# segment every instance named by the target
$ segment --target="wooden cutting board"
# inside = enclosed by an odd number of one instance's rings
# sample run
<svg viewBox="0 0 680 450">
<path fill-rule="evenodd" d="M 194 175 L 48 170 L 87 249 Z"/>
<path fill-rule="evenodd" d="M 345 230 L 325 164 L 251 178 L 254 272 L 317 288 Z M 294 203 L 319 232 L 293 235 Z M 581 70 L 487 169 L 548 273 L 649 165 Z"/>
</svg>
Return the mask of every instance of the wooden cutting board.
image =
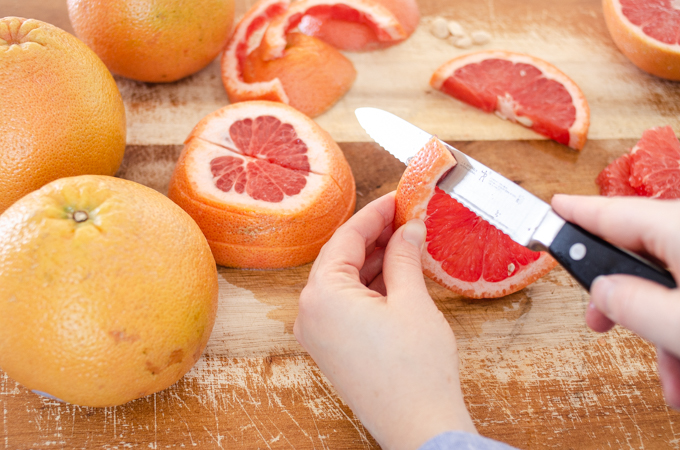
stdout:
<svg viewBox="0 0 680 450">
<path fill-rule="evenodd" d="M 605 29 L 600 3 L 595 0 L 485 0 L 420 0 L 422 25 L 407 42 L 384 51 L 349 55 L 360 74 L 348 95 L 316 121 L 338 141 L 352 167 L 357 182 L 357 208 L 394 189 L 405 167 L 369 140 L 354 118 L 353 110 L 361 105 L 385 108 L 438 135 L 548 201 L 554 193 L 598 194 L 594 179 L 604 166 L 632 146 L 647 127 L 669 124 L 680 132 L 680 85 L 641 73 L 618 52 Z M 254 271 L 219 268 L 220 300 L 217 322 L 204 356 L 185 377 L 169 389 L 119 407 L 98 409 L 79 407 L 37 397 L 0 371 L 0 448 L 48 448 L 377 448 L 376 444 L 292 335 L 298 297 L 310 269 L 310 265 L 286 270 Z M 583 318 L 589 297 L 562 268 L 557 269 L 521 292 L 493 301 L 469 301 L 428 281 L 430 293 L 456 333 L 460 350 L 462 384 L 466 400 L 479 433 L 524 448 L 598 449 L 603 448 L 680 448 L 680 414 L 666 407 L 659 385 L 653 346 L 618 328 L 602 336 L 587 330 Z M 430 35 L 427 24 L 437 15 L 460 21 L 468 31 L 485 30 L 493 35 L 491 43 L 474 49 L 503 49 L 530 53 L 554 63 L 580 85 L 590 103 L 592 123 L 588 142 L 581 154 L 544 139 L 530 131 L 474 109 L 430 89 L 429 76 L 440 64 L 464 52 Z M 116 78 L 128 111 L 128 146 L 119 176 L 143 183 L 164 193 L 185 136 L 204 115 L 228 103 L 220 79 L 218 61 L 199 73 L 171 85 L 157 85 Z M 71 31 L 64 0 L 0 0 L 0 14 L 39 18 Z M 237 0 L 237 16 L 243 14 L 253 1 Z"/>
</svg>

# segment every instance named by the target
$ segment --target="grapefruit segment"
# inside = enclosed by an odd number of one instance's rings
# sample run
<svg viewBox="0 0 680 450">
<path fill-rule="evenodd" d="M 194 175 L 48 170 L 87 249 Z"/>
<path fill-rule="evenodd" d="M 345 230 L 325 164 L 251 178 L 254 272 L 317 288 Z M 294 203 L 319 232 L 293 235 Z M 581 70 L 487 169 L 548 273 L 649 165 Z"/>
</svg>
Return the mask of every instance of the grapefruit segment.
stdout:
<svg viewBox="0 0 680 450">
<path fill-rule="evenodd" d="M 325 131 L 305 115 L 281 103 L 254 101 L 234 104 L 210 114 L 197 125 L 188 138 L 171 179 L 169 197 L 183 208 L 196 221 L 208 240 L 216 260 L 220 265 L 248 268 L 277 268 L 294 266 L 312 261 L 336 228 L 350 217 L 355 208 L 355 189 L 353 176 L 341 150 Z"/>
<path fill-rule="evenodd" d="M 629 181 L 630 175 L 630 165 L 631 159 L 629 154 L 624 154 L 608 165 L 596 178 L 596 183 L 600 188 L 600 194 L 606 196 L 632 196 L 636 195 L 635 189 L 631 186 Z"/>
<path fill-rule="evenodd" d="M 456 162 L 449 150 L 434 136 L 411 160 L 398 185 L 396 197 L 395 229 L 414 217 L 424 220 L 427 230 L 426 244 L 422 254 L 423 271 L 428 277 L 455 292 L 470 298 L 495 298 L 513 293 L 532 283 L 552 269 L 557 263 L 545 252 L 534 252 L 514 242 L 506 235 L 473 213 L 436 186 L 437 182 L 455 166 Z"/>
<path fill-rule="evenodd" d="M 680 80 L 680 9 L 674 0 L 603 0 L 603 9 L 606 23 L 613 40 L 622 53 L 639 68 L 653 75 L 672 80 Z"/>
<path fill-rule="evenodd" d="M 263 57 L 265 61 L 283 57 L 287 43 L 286 35 L 300 23 L 304 17 L 313 17 L 320 21 L 334 19 L 361 23 L 370 27 L 379 41 L 387 42 L 404 40 L 408 36 L 400 22 L 391 11 L 380 4 L 369 0 L 304 0 L 295 3 L 284 13 L 275 18 L 268 27 L 263 38 Z M 306 29 L 309 31 L 309 24 Z"/>
<path fill-rule="evenodd" d="M 231 103 L 250 100 L 267 100 L 288 103 L 288 98 L 280 81 L 276 79 L 260 82 L 248 83 L 243 80 L 243 67 L 247 56 L 251 51 L 259 46 L 262 38 L 262 33 L 274 17 L 285 11 L 289 4 L 290 0 L 261 0 L 250 9 L 238 23 L 231 38 L 223 52 L 221 64 L 222 80 Z"/>
<path fill-rule="evenodd" d="M 558 142 L 578 150 L 584 146 L 589 125 L 589 108 L 582 92 L 574 82 L 552 65 L 537 58 L 527 55 L 502 51 L 486 51 L 461 56 L 453 59 L 441 66 L 433 75 L 430 81 L 431 86 L 455 98 L 487 112 L 494 112 L 500 117 L 523 125 Z"/>
</svg>

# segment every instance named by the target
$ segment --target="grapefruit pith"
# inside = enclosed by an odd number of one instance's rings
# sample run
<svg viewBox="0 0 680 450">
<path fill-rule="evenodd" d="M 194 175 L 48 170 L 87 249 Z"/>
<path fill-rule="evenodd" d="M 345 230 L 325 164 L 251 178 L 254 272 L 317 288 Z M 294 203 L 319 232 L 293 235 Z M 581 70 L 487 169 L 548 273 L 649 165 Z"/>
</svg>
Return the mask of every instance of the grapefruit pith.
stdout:
<svg viewBox="0 0 680 450">
<path fill-rule="evenodd" d="M 606 23 L 613 40 L 622 53 L 639 68 L 653 75 L 672 80 L 680 80 L 680 8 L 675 0 L 603 0 L 603 10 Z"/>
<path fill-rule="evenodd" d="M 671 199 L 680 198 L 680 142 L 670 126 L 652 128 L 644 132 L 642 137 L 629 153 L 621 156 L 606 167 L 596 178 L 596 182 L 600 187 L 600 195 L 613 196 L 635 195 L 663 199 Z"/>
<path fill-rule="evenodd" d="M 4 88 L 0 90 L 0 167 L 0 213 L 21 197 L 58 178 L 87 174 L 114 175 L 122 161 L 126 142 L 126 125 L 124 104 L 113 77 L 98 57 L 78 39 L 58 28 L 40 21 L 15 17 L 0 18 L 0 75 Z"/>
<path fill-rule="evenodd" d="M 506 235 L 473 213 L 436 186 L 439 180 L 455 166 L 456 162 L 451 152 L 434 136 L 410 161 L 398 185 L 396 197 L 395 229 L 414 217 L 424 220 L 427 230 L 426 244 L 422 254 L 423 271 L 428 277 L 455 292 L 470 298 L 496 298 L 516 292 L 537 280 L 551 270 L 557 263 L 545 252 L 534 252 L 514 242 Z"/>
<path fill-rule="evenodd" d="M 449 61 L 436 70 L 430 81 L 431 86 L 457 99 L 487 112 L 494 112 L 500 117 L 523 125 L 562 144 L 580 151 L 585 144 L 589 125 L 589 108 L 583 93 L 573 81 L 554 66 L 542 60 L 528 55 L 503 51 L 484 51 L 460 56 Z"/>
<path fill-rule="evenodd" d="M 351 170 L 340 149 L 325 131 L 305 115 L 284 104 L 264 101 L 251 101 L 227 106 L 205 117 L 194 129 L 187 140 L 170 182 L 169 197 L 191 215 L 205 234 L 218 264 L 244 268 L 281 268 L 304 264 L 313 260 L 334 231 L 353 214 L 355 205 L 355 186 Z"/>
<path fill-rule="evenodd" d="M 206 345 L 215 320 L 218 290 L 216 266 L 204 236 L 191 218 L 163 195 L 138 183 L 107 176 L 84 175 L 56 180 L 20 199 L 0 216 L 0 367 L 11 377 L 28 388 L 77 405 L 101 407 L 118 405 L 156 392 L 173 384 L 195 364 Z"/>
</svg>

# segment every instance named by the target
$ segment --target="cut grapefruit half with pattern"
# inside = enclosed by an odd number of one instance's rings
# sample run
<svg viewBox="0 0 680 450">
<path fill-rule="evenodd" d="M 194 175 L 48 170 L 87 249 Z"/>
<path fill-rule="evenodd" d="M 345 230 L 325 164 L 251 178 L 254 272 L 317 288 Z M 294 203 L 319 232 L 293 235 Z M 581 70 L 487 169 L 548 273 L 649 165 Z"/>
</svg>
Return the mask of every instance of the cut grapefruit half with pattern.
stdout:
<svg viewBox="0 0 680 450">
<path fill-rule="evenodd" d="M 286 35 L 298 26 L 304 17 L 313 17 L 320 21 L 331 19 L 339 19 L 363 24 L 371 28 L 379 42 L 398 42 L 406 39 L 408 35 L 401 23 L 390 10 L 379 3 L 369 0 L 302 0 L 291 5 L 284 14 L 278 16 L 269 24 L 262 41 L 264 61 L 282 57 L 285 51 L 287 43 Z M 311 29 L 307 27 L 307 34 Z"/>
<path fill-rule="evenodd" d="M 652 128 L 645 131 L 641 139 L 631 150 L 629 154 L 625 154 L 615 160 L 604 169 L 596 178 L 596 182 L 600 187 L 600 195 L 611 196 L 630 196 L 635 195 L 663 199 L 673 199 L 680 198 L 680 142 L 670 126 Z"/>
<path fill-rule="evenodd" d="M 430 81 L 431 86 L 457 99 L 487 112 L 494 112 L 501 118 L 518 123 L 569 147 L 579 150 L 585 145 L 590 119 L 589 107 L 583 94 L 577 85 L 556 67 L 542 60 L 528 55 L 503 51 L 485 51 L 465 55 L 452 59 L 435 71 Z"/>
<path fill-rule="evenodd" d="M 333 17 L 327 17 L 312 13 L 304 15 L 298 25 L 298 29 L 305 34 L 316 37 L 341 50 L 352 51 L 368 51 L 382 49 L 398 43 L 402 40 L 380 40 L 372 27 L 357 20 L 360 16 L 348 7 L 344 12 Z M 418 24 L 420 17 L 418 5 L 415 0 L 374 0 L 374 2 L 381 5 L 391 12 L 400 23 L 407 38 L 414 32 Z"/>
<path fill-rule="evenodd" d="M 309 118 L 291 107 L 275 102 L 251 101 L 227 106 L 205 117 L 193 130 L 186 142 L 170 182 L 169 197 L 193 217 L 205 235 L 219 265 L 243 268 L 282 268 L 300 265 L 312 261 L 335 230 L 353 214 L 355 206 L 355 186 L 351 170 L 341 150 L 325 131 Z"/>
<path fill-rule="evenodd" d="M 410 161 L 398 185 L 396 197 L 395 229 L 414 217 L 424 220 L 427 230 L 426 244 L 422 254 L 423 272 L 438 283 L 457 293 L 470 298 L 497 298 L 517 291 L 532 283 L 547 273 L 556 265 L 556 261 L 545 252 L 534 252 L 512 241 L 509 237 L 462 205 L 436 186 L 439 180 L 455 166 L 456 162 L 450 151 L 436 138 L 432 138 Z"/>
<path fill-rule="evenodd" d="M 603 0 L 603 10 L 606 23 L 612 38 L 619 49 L 631 62 L 641 69 L 653 75 L 672 80 L 680 80 L 680 4 L 675 0 Z"/>
</svg>

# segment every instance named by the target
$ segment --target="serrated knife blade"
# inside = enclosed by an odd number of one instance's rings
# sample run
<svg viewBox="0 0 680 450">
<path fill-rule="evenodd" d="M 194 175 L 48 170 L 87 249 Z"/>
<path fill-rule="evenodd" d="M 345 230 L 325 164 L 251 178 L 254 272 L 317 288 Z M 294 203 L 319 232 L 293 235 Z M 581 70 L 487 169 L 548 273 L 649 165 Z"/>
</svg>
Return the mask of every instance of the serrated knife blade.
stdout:
<svg viewBox="0 0 680 450">
<path fill-rule="evenodd" d="M 470 210 L 502 231 L 519 244 L 537 250 L 547 250 L 588 290 L 595 276 L 616 273 L 626 273 L 650 279 L 670 287 L 675 287 L 675 282 L 670 273 L 616 247 L 559 217 L 548 204 L 518 185 L 448 144 L 444 143 L 457 161 L 457 165 L 438 183 L 439 187 Z M 357 109 L 355 113 L 360 124 L 373 139 L 395 157 L 406 164 L 433 136 L 394 114 L 375 108 L 365 107 Z"/>
</svg>

